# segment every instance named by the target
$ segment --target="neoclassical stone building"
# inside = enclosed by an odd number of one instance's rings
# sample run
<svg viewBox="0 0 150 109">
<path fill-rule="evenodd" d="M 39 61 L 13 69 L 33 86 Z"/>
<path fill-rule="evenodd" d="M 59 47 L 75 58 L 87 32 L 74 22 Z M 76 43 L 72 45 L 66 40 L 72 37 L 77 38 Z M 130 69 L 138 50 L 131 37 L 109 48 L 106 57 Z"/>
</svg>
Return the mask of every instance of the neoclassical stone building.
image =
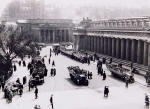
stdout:
<svg viewBox="0 0 150 109">
<path fill-rule="evenodd" d="M 147 66 L 150 65 L 150 17 L 145 17 L 141 18 L 137 18 L 121 19 L 103 20 L 97 21 L 93 21 L 89 19 L 84 19 L 80 22 L 79 26 L 75 28 L 74 32 L 75 42 L 75 46 L 76 50 L 84 50 L 93 52 L 124 60 L 130 61 L 134 63 L 136 63 Z"/>
<path fill-rule="evenodd" d="M 73 31 L 72 33 L 73 28 L 74 24 L 73 26 L 72 20 L 68 19 L 30 19 L 26 20 L 18 20 L 17 23 L 19 25 L 20 31 L 29 32 L 31 32 L 33 34 L 32 39 L 33 37 L 36 41 L 44 43 L 53 43 L 68 42 L 72 41 Z"/>
</svg>

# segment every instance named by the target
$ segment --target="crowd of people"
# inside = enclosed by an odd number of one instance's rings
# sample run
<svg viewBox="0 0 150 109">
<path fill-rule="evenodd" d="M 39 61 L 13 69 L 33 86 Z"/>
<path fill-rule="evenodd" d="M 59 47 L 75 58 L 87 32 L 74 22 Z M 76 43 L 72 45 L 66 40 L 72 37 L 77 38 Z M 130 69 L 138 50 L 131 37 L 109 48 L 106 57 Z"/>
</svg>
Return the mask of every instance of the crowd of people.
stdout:
<svg viewBox="0 0 150 109">
<path fill-rule="evenodd" d="M 12 83 L 7 83 L 6 85 L 5 81 L 1 82 L 0 83 L 0 90 L 4 93 L 4 97 L 8 103 L 11 103 L 12 101 L 13 96 L 18 95 L 21 97 L 23 93 L 24 87 L 25 86 L 27 85 L 29 87 L 29 91 L 31 91 L 31 87 L 32 88 L 34 88 L 35 99 L 39 98 L 38 97 L 38 92 L 39 94 L 38 88 L 38 84 L 35 82 L 33 87 L 32 87 L 33 83 L 33 80 L 32 82 L 31 77 L 34 78 L 34 76 L 37 77 L 37 75 L 40 76 L 42 75 L 34 74 L 35 73 L 36 65 L 34 64 L 38 64 L 33 62 L 33 59 L 31 59 L 32 61 L 27 64 L 27 66 L 26 65 L 26 61 L 22 59 L 23 60 L 18 61 L 18 65 L 19 67 L 24 66 L 22 67 L 27 67 L 28 70 L 30 74 L 30 76 L 28 80 L 27 81 L 27 76 L 23 76 L 22 80 L 22 84 L 19 77 L 18 79 L 17 77 L 17 80 Z M 54 77 L 55 75 L 56 77 L 56 67 L 54 59 L 51 64 L 52 49 L 50 49 L 50 53 L 49 57 L 48 62 L 52 66 L 50 72 L 50 76 Z M 47 73 L 48 71 L 45 64 L 45 61 L 44 56 L 41 60 L 43 64 L 42 66 L 44 69 L 44 76 L 47 76 Z M 18 68 L 17 69 L 16 61 L 13 66 L 13 71 L 16 72 Z M 51 101 L 50 99 L 51 103 L 51 104 L 53 108 L 53 104 L 52 95 L 51 97 Z M 56 51 L 54 53 L 56 56 L 60 53 Z M 38 65 L 37 69 L 39 67 Z M 39 70 L 38 74 L 40 72 Z M 28 81 L 28 85 L 27 83 Z"/>
<path fill-rule="evenodd" d="M 29 78 L 29 80 L 27 80 L 27 76 L 23 76 L 22 81 L 22 83 L 21 84 L 19 77 L 16 81 L 14 85 L 18 86 L 17 87 L 17 91 L 15 92 L 8 87 L 5 82 L 1 82 L 0 87 L 0 88 L 4 93 L 4 98 L 6 98 L 8 103 L 12 102 L 12 99 L 14 95 L 13 93 L 16 93 L 21 97 L 23 93 L 24 87 L 26 85 L 28 85 L 29 88 L 29 91 L 31 91 L 31 88 L 34 88 L 35 99 L 38 99 L 38 92 L 39 94 L 38 84 L 36 84 L 32 87 L 32 82 Z M 54 60 L 52 62 L 52 50 L 50 47 L 50 55 L 48 56 L 46 56 L 46 60 L 49 64 L 50 66 L 51 64 L 50 72 L 50 76 L 52 77 L 56 76 L 56 67 L 55 63 L 56 64 Z M 106 73 L 103 68 L 104 67 L 102 67 L 105 62 L 104 60 L 106 60 L 105 58 L 103 61 L 99 60 L 97 60 L 97 75 L 98 75 L 102 76 L 102 80 L 106 80 L 107 75 L 106 74 Z M 20 66 L 27 67 L 30 74 L 30 77 L 31 75 L 34 79 L 33 75 L 35 68 L 36 67 L 32 64 L 36 64 L 35 63 L 31 61 L 27 65 L 25 60 L 22 60 L 18 62 L 19 67 Z M 95 54 L 94 57 L 92 57 L 88 56 L 86 64 L 90 65 L 92 59 L 94 62 L 97 58 L 97 57 Z M 47 73 L 48 71 L 45 64 L 45 59 L 43 56 L 42 61 L 44 68 L 44 76 L 47 76 Z M 104 97 L 108 97 L 109 91 L 110 93 L 109 89 L 109 86 L 105 86 L 104 89 Z M 93 77 L 93 72 L 88 71 L 87 73 L 87 77 L 88 79 L 92 79 Z M 148 107 L 149 105 L 149 98 L 147 94 L 145 97 L 145 102 Z M 54 108 L 53 103 L 53 95 L 51 95 L 50 98 L 50 102 L 52 109 Z M 60 52 L 56 50 L 54 50 L 54 55 L 57 56 L 58 56 Z M 18 68 L 17 67 L 15 63 L 13 66 L 13 70 L 16 71 L 17 71 Z M 129 83 L 128 79 L 126 79 L 126 87 L 128 87 L 128 83 Z M 112 63 L 112 59 L 110 59 L 110 63 Z M 130 66 L 133 68 L 133 65 Z M 27 83 L 28 81 L 28 84 Z"/>
</svg>

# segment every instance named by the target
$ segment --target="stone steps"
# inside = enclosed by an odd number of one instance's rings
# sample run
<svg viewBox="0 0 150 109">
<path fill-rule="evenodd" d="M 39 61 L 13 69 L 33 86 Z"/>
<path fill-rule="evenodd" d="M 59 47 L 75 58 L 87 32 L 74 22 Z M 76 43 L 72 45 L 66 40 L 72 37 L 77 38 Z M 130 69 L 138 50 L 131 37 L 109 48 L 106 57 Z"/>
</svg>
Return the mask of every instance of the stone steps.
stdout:
<svg viewBox="0 0 150 109">
<path fill-rule="evenodd" d="M 106 58 L 108 60 L 111 58 L 113 58 L 113 62 L 118 63 L 122 63 L 124 66 L 129 67 L 130 67 L 131 61 L 124 60 L 112 57 L 107 55 L 97 54 L 100 58 Z M 142 64 L 133 63 L 133 67 L 140 71 L 140 75 L 144 76 L 148 70 L 148 66 L 140 65 Z M 88 52 L 89 54 L 93 54 L 93 52 Z"/>
</svg>

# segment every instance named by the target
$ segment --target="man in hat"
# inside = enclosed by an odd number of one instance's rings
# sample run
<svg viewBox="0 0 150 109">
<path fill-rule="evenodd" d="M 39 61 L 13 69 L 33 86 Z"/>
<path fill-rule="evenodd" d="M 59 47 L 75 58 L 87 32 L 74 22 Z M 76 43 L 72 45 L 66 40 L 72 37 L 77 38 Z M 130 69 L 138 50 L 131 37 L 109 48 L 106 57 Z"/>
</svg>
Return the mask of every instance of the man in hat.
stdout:
<svg viewBox="0 0 150 109">
<path fill-rule="evenodd" d="M 54 109 L 53 104 L 53 93 L 50 98 L 50 102 L 52 107 L 52 109 Z"/>
</svg>

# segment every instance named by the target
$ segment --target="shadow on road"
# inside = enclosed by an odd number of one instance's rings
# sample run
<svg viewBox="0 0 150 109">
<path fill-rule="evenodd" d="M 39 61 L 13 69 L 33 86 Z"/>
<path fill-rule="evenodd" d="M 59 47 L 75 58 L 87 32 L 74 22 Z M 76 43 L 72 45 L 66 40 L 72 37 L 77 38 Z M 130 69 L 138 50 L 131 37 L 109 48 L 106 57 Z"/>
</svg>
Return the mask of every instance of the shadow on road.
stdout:
<svg viewBox="0 0 150 109">
<path fill-rule="evenodd" d="M 124 80 L 121 78 L 117 76 L 109 75 L 108 76 L 112 79 L 114 79 L 120 82 L 124 83 Z"/>
<path fill-rule="evenodd" d="M 78 85 L 73 82 L 70 78 L 65 78 L 70 84 L 76 87 L 76 89 L 79 89 L 87 87 L 87 86 L 82 85 Z"/>
</svg>

